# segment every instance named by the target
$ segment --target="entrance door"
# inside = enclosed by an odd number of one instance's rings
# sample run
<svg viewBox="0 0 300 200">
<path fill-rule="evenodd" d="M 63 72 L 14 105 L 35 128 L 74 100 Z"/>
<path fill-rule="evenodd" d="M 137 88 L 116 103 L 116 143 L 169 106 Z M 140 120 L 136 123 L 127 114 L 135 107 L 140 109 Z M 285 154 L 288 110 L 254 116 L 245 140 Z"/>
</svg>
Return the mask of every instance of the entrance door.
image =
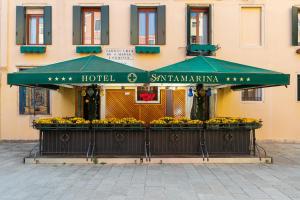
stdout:
<svg viewBox="0 0 300 200">
<path fill-rule="evenodd" d="M 156 103 L 148 104 L 136 103 L 135 98 L 135 89 L 125 89 L 121 90 L 117 89 L 106 89 L 106 118 L 116 117 L 114 118 L 133 117 L 145 121 L 147 124 L 153 120 L 166 116 L 167 102 L 166 94 L 166 90 L 162 89 L 160 92 L 160 102 Z M 185 117 L 185 100 L 186 96 L 185 94 L 185 90 L 176 90 L 173 92 L 173 96 L 171 104 L 172 108 L 172 115 L 175 117 Z"/>
<path fill-rule="evenodd" d="M 210 96 L 209 94 L 208 96 L 208 91 L 203 88 L 203 85 L 197 85 L 196 92 L 197 90 L 196 94 L 194 94 L 190 118 L 193 119 L 208 120 L 210 116 Z M 212 92 L 210 91 L 209 91 L 210 94 Z"/>
<path fill-rule="evenodd" d="M 91 120 L 96 119 L 100 119 L 100 95 L 96 85 L 92 85 L 92 86 L 87 87 L 85 91 L 82 92 L 86 94 L 83 95 L 83 117 L 86 119 Z"/>
</svg>

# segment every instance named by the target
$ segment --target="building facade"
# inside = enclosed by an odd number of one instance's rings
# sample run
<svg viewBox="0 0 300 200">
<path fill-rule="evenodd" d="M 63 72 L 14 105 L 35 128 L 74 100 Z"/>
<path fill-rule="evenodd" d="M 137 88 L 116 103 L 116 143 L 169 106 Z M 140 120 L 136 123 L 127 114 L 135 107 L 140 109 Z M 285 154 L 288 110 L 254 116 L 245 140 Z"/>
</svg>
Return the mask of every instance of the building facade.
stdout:
<svg viewBox="0 0 300 200">
<path fill-rule="evenodd" d="M 189 46 L 195 44 L 218 46 L 219 49 L 210 55 L 217 58 L 277 71 L 291 75 L 288 88 L 282 87 L 267 88 L 242 91 L 234 91 L 229 88 L 220 88 L 214 91 L 216 97 L 210 109 L 213 116 L 234 116 L 260 118 L 264 124 L 257 134 L 258 139 L 300 141 L 300 126 L 298 122 L 300 115 L 298 69 L 300 58 L 298 54 L 298 4 L 300 8 L 300 0 L 275 1 L 257 0 L 223 0 L 219 1 L 207 0 L 163 0 L 155 2 L 148 0 L 127 1 L 119 0 L 100 1 L 96 0 L 83 1 L 75 0 L 1 0 L 0 37 L 1 69 L 0 140 L 32 140 L 38 137 L 37 132 L 32 127 L 32 120 L 41 117 L 83 115 L 84 99 L 80 98 L 83 91 L 78 89 L 61 87 L 58 91 L 20 87 L 10 87 L 7 83 L 7 73 L 82 57 L 87 55 L 86 51 L 101 57 L 117 61 L 146 70 L 151 70 L 190 58 L 199 54 L 189 50 Z M 134 87 L 123 85 L 109 85 L 100 89 L 103 94 L 99 109 L 99 117 L 126 117 L 126 109 L 120 109 L 127 96 L 135 96 L 140 91 Z M 154 117 L 162 115 L 166 98 L 162 98 L 158 104 L 137 105 L 138 102 L 131 102 L 131 110 L 134 116 L 142 119 L 145 115 Z M 190 106 L 187 87 L 175 86 L 172 98 L 177 98 L 174 115 L 179 116 L 190 116 Z M 164 95 L 169 92 L 162 85 L 158 90 Z"/>
</svg>

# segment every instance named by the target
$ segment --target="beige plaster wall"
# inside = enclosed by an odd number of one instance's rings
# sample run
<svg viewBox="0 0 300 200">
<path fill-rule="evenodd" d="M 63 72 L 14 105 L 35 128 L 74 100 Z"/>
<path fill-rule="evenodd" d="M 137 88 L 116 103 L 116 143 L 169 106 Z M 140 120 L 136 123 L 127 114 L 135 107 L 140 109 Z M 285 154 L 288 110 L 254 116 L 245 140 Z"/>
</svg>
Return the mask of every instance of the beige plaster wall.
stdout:
<svg viewBox="0 0 300 200">
<path fill-rule="evenodd" d="M 105 1 L 99 0 L 8 0 L 7 66 L 3 72 L 1 83 L 1 104 L 0 113 L 1 123 L 0 127 L 1 139 L 37 139 L 37 134 L 30 126 L 32 116 L 22 116 L 18 114 L 18 87 L 9 88 L 6 84 L 6 73 L 16 71 L 18 66 L 35 66 L 47 64 L 83 56 L 75 53 L 75 48 L 72 44 L 72 5 L 101 5 L 106 4 L 110 6 L 110 45 L 102 46 L 103 52 L 108 48 L 134 48 L 130 43 L 130 4 L 142 4 L 146 5 L 161 4 L 167 5 L 166 45 L 161 46 L 161 53 L 157 55 L 134 55 L 134 66 L 149 70 L 180 61 L 186 58 L 185 54 L 186 42 L 186 4 L 213 4 L 213 42 L 220 45 L 221 49 L 217 53 L 217 58 L 229 60 L 283 72 L 291 74 L 291 84 L 287 89 L 283 87 L 264 89 L 264 101 L 260 103 L 241 103 L 240 98 L 240 92 L 220 91 L 218 101 L 217 111 L 218 115 L 244 116 L 262 118 L 265 127 L 259 131 L 258 137 L 262 139 L 287 140 L 300 140 L 300 126 L 298 122 L 300 115 L 300 105 L 296 100 L 296 75 L 299 71 L 300 56 L 295 53 L 296 47 L 291 47 L 291 6 L 300 4 L 300 0 L 251 0 L 247 1 L 241 0 L 161 0 L 157 1 L 147 0 L 109 0 Z M 52 34 L 53 44 L 47 47 L 47 52 L 42 55 L 24 55 L 20 53 L 20 47 L 15 44 L 15 5 L 34 6 L 52 5 Z M 241 6 L 262 6 L 262 28 L 261 45 L 249 47 L 241 44 Z M 74 115 L 74 90 L 65 89 L 58 92 L 51 92 L 51 112 L 53 116 Z M 102 52 L 99 56 L 106 56 Z"/>
</svg>

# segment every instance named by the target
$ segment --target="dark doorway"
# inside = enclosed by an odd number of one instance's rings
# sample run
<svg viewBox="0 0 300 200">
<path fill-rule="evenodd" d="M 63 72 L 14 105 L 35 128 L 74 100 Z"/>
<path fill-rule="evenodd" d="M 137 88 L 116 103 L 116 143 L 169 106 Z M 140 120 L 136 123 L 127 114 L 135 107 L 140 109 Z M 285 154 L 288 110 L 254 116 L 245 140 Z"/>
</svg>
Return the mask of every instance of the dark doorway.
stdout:
<svg viewBox="0 0 300 200">
<path fill-rule="evenodd" d="M 96 84 L 91 86 L 88 86 L 85 91 L 85 94 L 83 98 L 84 102 L 83 113 L 83 117 L 86 119 L 91 120 L 96 119 L 100 119 L 100 96 L 99 91 Z"/>
<path fill-rule="evenodd" d="M 198 84 L 195 91 L 193 99 L 193 103 L 191 113 L 191 119 L 208 120 L 210 115 L 210 98 L 211 92 L 209 88 L 209 90 L 205 90 L 202 84 Z"/>
</svg>

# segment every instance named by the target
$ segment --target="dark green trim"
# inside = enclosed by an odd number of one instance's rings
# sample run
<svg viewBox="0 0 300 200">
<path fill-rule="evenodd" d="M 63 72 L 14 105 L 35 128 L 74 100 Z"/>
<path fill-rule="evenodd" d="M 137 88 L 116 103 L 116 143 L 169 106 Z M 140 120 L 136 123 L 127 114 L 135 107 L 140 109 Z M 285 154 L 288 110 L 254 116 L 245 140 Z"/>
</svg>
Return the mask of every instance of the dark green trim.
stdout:
<svg viewBox="0 0 300 200">
<path fill-rule="evenodd" d="M 187 21 L 187 27 L 186 25 L 187 29 L 186 32 L 187 30 L 187 46 L 191 45 L 190 44 L 190 31 L 191 17 L 191 6 L 187 5 L 187 9 L 186 10 L 187 14 L 187 18 L 186 23 Z"/>
<path fill-rule="evenodd" d="M 109 43 L 109 6 L 107 5 L 103 6 L 101 6 L 101 44 L 104 45 L 108 45 Z"/>
<path fill-rule="evenodd" d="M 208 10 L 208 43 L 211 44 L 212 44 L 213 40 L 212 42 L 212 34 L 213 36 L 212 31 L 212 24 L 213 26 L 212 21 L 213 21 L 212 19 L 213 13 L 212 15 L 213 10 L 212 6 L 210 3 Z"/>
<path fill-rule="evenodd" d="M 300 101 L 300 75 L 297 75 L 297 100 Z"/>
<path fill-rule="evenodd" d="M 138 54 L 159 54 L 160 52 L 160 47 L 158 46 L 136 46 L 135 48 L 135 52 Z"/>
<path fill-rule="evenodd" d="M 45 6 L 44 9 L 44 44 L 47 45 L 51 45 L 52 43 L 52 7 L 50 6 Z"/>
<path fill-rule="evenodd" d="M 24 45 L 25 43 L 25 23 L 26 25 L 25 18 L 26 8 L 22 6 L 17 6 L 16 9 L 16 44 L 19 45 Z"/>
<path fill-rule="evenodd" d="M 283 74 L 277 73 L 279 74 L 259 73 L 246 73 L 248 72 L 240 73 L 234 73 L 226 72 L 228 73 L 210 72 L 189 72 L 188 70 L 185 72 L 150 72 L 150 83 L 178 83 L 191 84 L 189 83 L 196 84 L 210 84 L 233 85 L 289 85 L 289 74 Z"/>
<path fill-rule="evenodd" d="M 292 8 L 292 44 L 293 46 L 297 46 L 299 45 L 298 32 L 299 31 L 298 28 L 298 18 L 299 8 L 294 6 Z"/>
<path fill-rule="evenodd" d="M 102 51 L 102 50 L 101 46 L 76 46 L 76 53 L 84 53 L 82 54 L 87 53 L 101 53 Z"/>
<path fill-rule="evenodd" d="M 220 48 L 216 45 L 206 44 L 192 44 L 188 46 L 188 51 L 193 52 L 203 52 L 201 51 L 210 52 L 214 52 L 218 50 Z"/>
<path fill-rule="evenodd" d="M 81 39 L 82 41 L 81 25 L 82 21 L 81 16 L 81 6 L 73 6 L 73 45 L 78 45 L 82 44 L 82 43 Z"/>
<path fill-rule="evenodd" d="M 138 36 L 138 7 L 135 5 L 131 5 L 130 10 L 131 14 L 130 12 L 130 44 L 135 45 L 137 45 L 139 43 Z"/>
<path fill-rule="evenodd" d="M 27 46 L 21 46 L 20 48 L 20 52 L 23 53 L 39 53 L 41 54 L 46 52 L 46 46 L 31 46 L 25 45 Z"/>
<path fill-rule="evenodd" d="M 156 44 L 161 45 L 165 45 L 166 43 L 166 6 L 164 5 L 162 5 L 157 7 L 157 35 Z"/>
</svg>

